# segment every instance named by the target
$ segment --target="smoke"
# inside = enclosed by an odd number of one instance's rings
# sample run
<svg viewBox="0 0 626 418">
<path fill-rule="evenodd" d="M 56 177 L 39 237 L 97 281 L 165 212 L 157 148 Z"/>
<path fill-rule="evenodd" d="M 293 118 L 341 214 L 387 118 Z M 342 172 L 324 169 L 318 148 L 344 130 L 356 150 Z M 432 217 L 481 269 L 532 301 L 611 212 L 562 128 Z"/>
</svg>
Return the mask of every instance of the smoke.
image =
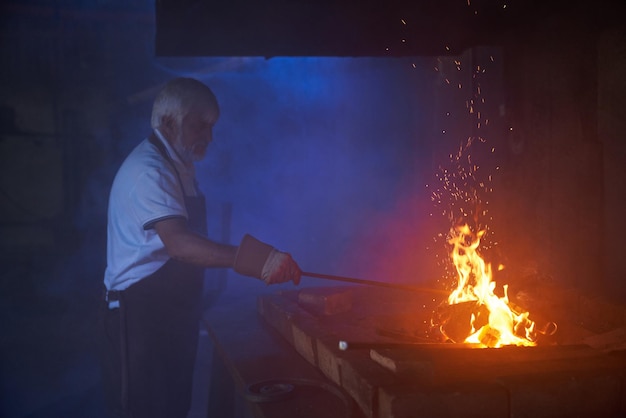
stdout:
<svg viewBox="0 0 626 418">
<path fill-rule="evenodd" d="M 271 58 L 228 57 L 224 58 L 157 58 L 143 65 L 141 73 L 134 72 L 110 85 L 106 98 L 109 121 L 92 135 L 103 155 L 89 177 L 76 227 L 88 226 L 91 243 L 84 242 L 81 252 L 104 261 L 105 229 L 108 190 L 116 169 L 131 149 L 148 135 L 151 102 L 161 86 L 175 76 L 195 77 L 212 87 L 222 110 L 206 158 L 196 165 L 199 185 L 207 200 L 210 239 L 237 244 L 245 232 L 292 254 L 303 270 L 381 280 L 420 280 L 427 276 L 426 265 L 432 261 L 432 254 L 425 254 L 433 233 L 428 216 L 430 201 L 425 185 L 434 173 L 433 150 L 438 145 L 432 142 L 434 77 L 431 58 Z M 59 291 L 67 290 L 71 280 L 55 283 Z M 78 268 L 72 262 L 63 270 Z M 78 255 L 77 262 L 86 257 Z"/>
<path fill-rule="evenodd" d="M 197 76 L 215 91 L 221 106 L 221 116 L 214 130 L 214 138 L 206 159 L 196 167 L 200 186 L 215 214 L 223 204 L 232 205 L 231 242 L 235 244 L 244 233 L 250 233 L 292 254 L 304 270 L 367 276 L 392 272 L 393 256 L 407 241 L 407 237 L 422 236 L 416 214 L 421 196 L 426 202 L 424 175 L 430 170 L 429 125 L 428 108 L 432 93 L 428 59 L 419 60 L 391 58 L 257 58 L 215 61 L 168 62 L 177 75 Z M 201 68 L 228 69 L 207 74 Z"/>
</svg>

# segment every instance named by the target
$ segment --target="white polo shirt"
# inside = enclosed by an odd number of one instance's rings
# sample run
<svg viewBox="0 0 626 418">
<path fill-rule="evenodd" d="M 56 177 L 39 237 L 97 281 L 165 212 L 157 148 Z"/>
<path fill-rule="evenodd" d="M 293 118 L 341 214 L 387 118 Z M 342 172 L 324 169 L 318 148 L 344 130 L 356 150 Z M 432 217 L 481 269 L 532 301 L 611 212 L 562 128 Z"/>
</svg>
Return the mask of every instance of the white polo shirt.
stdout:
<svg viewBox="0 0 626 418">
<path fill-rule="evenodd" d="M 197 195 L 195 184 L 195 171 L 193 165 L 185 165 L 162 136 L 156 132 L 158 138 L 164 145 L 180 176 L 180 180 L 172 165 L 148 139 L 143 140 L 128 156 L 122 164 L 114 179 L 109 198 L 107 236 L 107 266 L 105 272 L 104 282 L 108 290 L 123 290 L 159 269 L 169 258 L 166 249 L 153 227 L 156 221 L 173 217 L 188 217 L 184 202 L 184 192 L 189 196 Z M 181 181 L 186 191 L 181 190 Z"/>
</svg>

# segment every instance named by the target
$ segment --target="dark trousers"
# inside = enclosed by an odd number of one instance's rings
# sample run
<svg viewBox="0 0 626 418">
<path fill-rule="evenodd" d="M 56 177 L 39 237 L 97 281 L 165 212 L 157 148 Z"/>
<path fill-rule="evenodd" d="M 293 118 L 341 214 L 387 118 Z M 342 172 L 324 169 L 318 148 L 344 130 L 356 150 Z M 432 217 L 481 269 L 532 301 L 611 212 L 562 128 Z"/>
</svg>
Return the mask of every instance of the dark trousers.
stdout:
<svg viewBox="0 0 626 418">
<path fill-rule="evenodd" d="M 186 418 L 191 401 L 193 375 L 198 339 L 202 282 L 193 274 L 179 275 L 181 266 L 168 262 L 161 270 L 119 293 L 120 308 L 111 310 L 104 300 L 101 312 L 103 382 L 111 416 L 129 418 Z"/>
</svg>

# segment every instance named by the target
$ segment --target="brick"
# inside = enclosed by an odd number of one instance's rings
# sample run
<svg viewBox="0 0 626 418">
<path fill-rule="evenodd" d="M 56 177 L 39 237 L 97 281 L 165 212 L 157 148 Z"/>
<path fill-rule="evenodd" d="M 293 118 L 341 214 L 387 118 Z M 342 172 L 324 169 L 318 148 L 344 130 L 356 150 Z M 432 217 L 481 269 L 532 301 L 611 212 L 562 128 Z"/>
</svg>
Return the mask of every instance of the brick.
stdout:
<svg viewBox="0 0 626 418">
<path fill-rule="evenodd" d="M 420 357 L 415 350 L 405 349 L 403 350 L 370 350 L 370 358 L 375 362 L 392 372 L 398 376 L 412 376 L 428 378 L 433 374 L 434 365 L 430 358 Z"/>
<path fill-rule="evenodd" d="M 317 366 L 317 359 L 315 347 L 315 341 L 313 337 L 309 335 L 301 328 L 297 324 L 292 324 L 292 336 L 293 344 L 297 352 L 303 357 L 310 363 Z"/>
<path fill-rule="evenodd" d="M 317 365 L 321 372 L 337 385 L 341 385 L 341 369 L 342 361 L 335 340 L 330 341 L 317 338 L 316 341 L 317 361 Z"/>
<path fill-rule="evenodd" d="M 418 417 L 441 418 L 455 417 L 496 418 L 509 418 L 509 404 L 507 391 L 497 384 L 475 383 L 467 383 L 465 384 L 449 384 L 440 386 L 426 387 L 421 385 L 415 386 L 400 386 L 381 388 L 379 396 L 379 405 L 378 418 L 409 418 Z"/>
<path fill-rule="evenodd" d="M 378 415 L 378 404 L 379 388 L 397 384 L 397 377 L 390 372 L 381 367 L 370 360 L 367 350 L 358 350 L 358 352 L 351 352 L 349 357 L 346 361 L 342 363 L 341 374 L 341 385 L 344 390 L 350 394 L 363 413 L 368 418 L 387 418 L 383 415 Z"/>
<path fill-rule="evenodd" d="M 269 324 L 291 344 L 293 344 L 293 336 L 291 315 L 282 308 L 279 301 L 283 302 L 275 296 L 264 296 L 257 299 L 257 311 L 265 320 Z"/>
</svg>

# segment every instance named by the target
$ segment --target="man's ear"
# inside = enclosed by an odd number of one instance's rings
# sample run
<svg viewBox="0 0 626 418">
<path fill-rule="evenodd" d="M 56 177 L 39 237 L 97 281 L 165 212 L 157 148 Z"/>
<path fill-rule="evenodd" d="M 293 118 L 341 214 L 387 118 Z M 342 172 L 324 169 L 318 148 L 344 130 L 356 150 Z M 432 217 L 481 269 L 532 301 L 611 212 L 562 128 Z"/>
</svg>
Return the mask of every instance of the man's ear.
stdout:
<svg viewBox="0 0 626 418">
<path fill-rule="evenodd" d="M 177 124 L 175 118 L 171 115 L 167 115 L 162 117 L 161 122 L 159 129 L 161 133 L 168 141 L 172 141 L 177 135 Z"/>
</svg>

